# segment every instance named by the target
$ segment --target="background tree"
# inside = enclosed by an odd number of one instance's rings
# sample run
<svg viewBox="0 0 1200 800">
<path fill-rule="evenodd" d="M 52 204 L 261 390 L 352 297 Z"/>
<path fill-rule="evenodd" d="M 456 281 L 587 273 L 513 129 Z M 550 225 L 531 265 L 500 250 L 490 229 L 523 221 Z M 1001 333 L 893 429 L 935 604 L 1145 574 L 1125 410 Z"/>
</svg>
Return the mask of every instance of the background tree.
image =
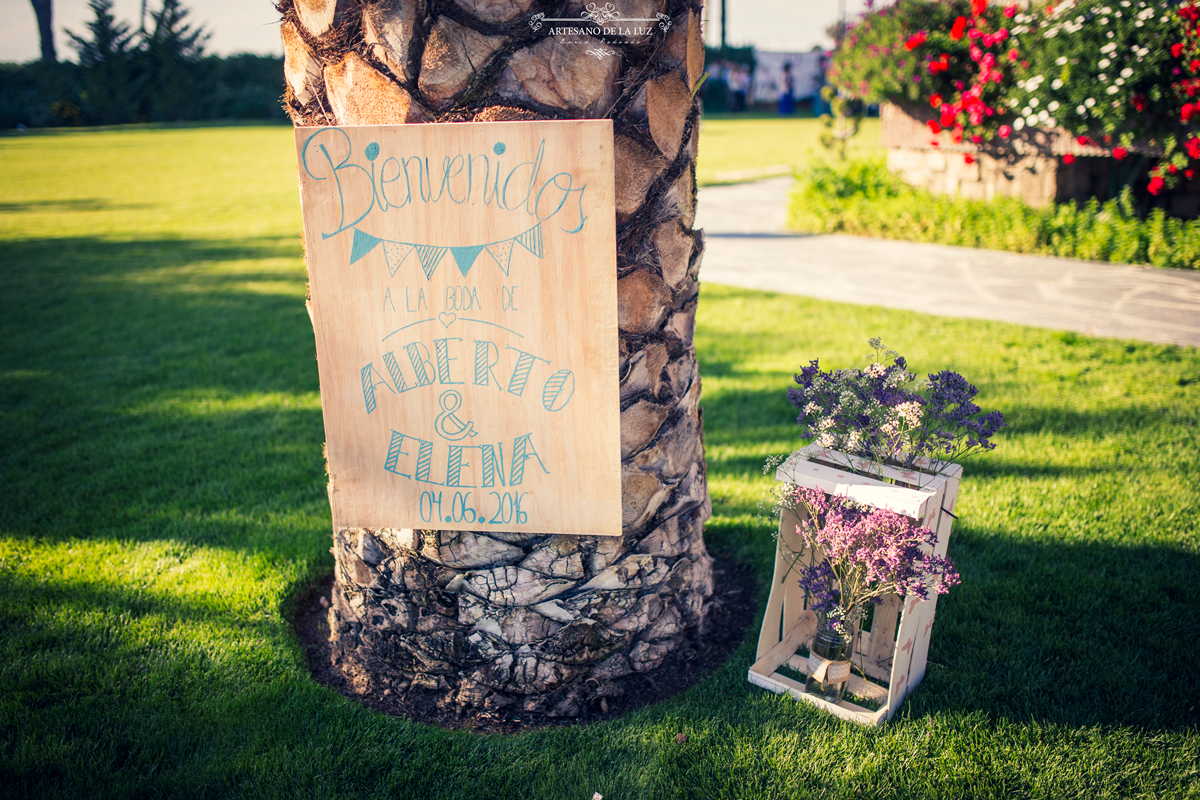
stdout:
<svg viewBox="0 0 1200 800">
<path fill-rule="evenodd" d="M 190 23 L 188 11 L 176 0 L 165 0 L 157 11 L 149 10 L 150 27 L 134 27 L 114 17 L 112 1 L 90 3 L 92 18 L 79 34 L 67 32 L 70 45 L 78 53 L 79 61 L 32 61 L 25 64 L 0 64 L 0 128 L 95 124 L 114 124 L 158 120 L 229 118 L 248 119 L 283 118 L 278 98 L 283 89 L 283 59 L 246 53 L 222 57 L 203 53 L 208 33 Z"/>
<path fill-rule="evenodd" d="M 164 0 L 161 9 L 151 13 L 152 29 L 144 35 L 144 56 L 146 75 L 152 89 L 147 95 L 148 115 L 151 120 L 164 121 L 195 118 L 198 110 L 195 98 L 204 80 L 201 64 L 204 53 L 204 46 L 210 35 L 201 27 L 194 27 L 186 21 L 190 12 L 180 4 L 179 0 Z"/>
<path fill-rule="evenodd" d="M 633 43 L 561 42 L 529 25 L 531 13 L 580 19 L 583 3 L 470 0 L 282 0 L 287 109 L 297 125 L 412 123 L 442 121 L 610 118 L 614 121 L 620 346 L 623 536 L 608 538 L 480 532 L 335 529 L 335 582 L 330 615 L 335 659 L 360 687 L 436 690 L 446 706 L 510 707 L 570 716 L 620 690 L 618 678 L 658 667 L 703 621 L 713 576 L 701 529 L 710 512 L 701 431 L 699 372 L 692 343 L 703 235 L 694 228 L 694 174 L 699 111 L 693 96 L 704 62 L 699 0 L 618 0 L 623 18 L 671 17 L 669 29 Z M 537 599 L 564 582 L 570 585 L 545 604 Z"/>
<path fill-rule="evenodd" d="M 53 62 L 57 61 L 54 40 L 53 25 L 52 0 L 30 0 L 35 13 L 38 25 L 41 49 L 41 60 L 45 62 Z"/>
<path fill-rule="evenodd" d="M 93 124 L 113 124 L 127 122 L 137 117 L 140 109 L 140 95 L 145 82 L 136 62 L 141 48 L 136 36 L 127 23 L 117 21 L 112 12 L 113 0 L 90 0 L 89 7 L 93 13 L 93 19 L 86 26 L 86 33 L 81 36 L 66 30 L 71 46 L 76 50 L 81 70 L 79 97 L 84 119 Z"/>
</svg>

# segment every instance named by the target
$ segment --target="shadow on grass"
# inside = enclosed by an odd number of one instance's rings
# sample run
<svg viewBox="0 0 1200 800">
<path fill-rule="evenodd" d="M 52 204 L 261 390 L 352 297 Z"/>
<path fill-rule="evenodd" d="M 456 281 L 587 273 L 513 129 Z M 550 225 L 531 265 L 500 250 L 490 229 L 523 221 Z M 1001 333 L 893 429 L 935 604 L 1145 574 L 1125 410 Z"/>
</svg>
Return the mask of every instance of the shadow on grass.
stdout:
<svg viewBox="0 0 1200 800">
<path fill-rule="evenodd" d="M 32 540 L 102 537 L 128 541 L 175 540 L 308 562 L 314 574 L 328 569 L 328 511 L 320 451 L 323 436 L 311 328 L 302 304 L 303 269 L 269 270 L 263 259 L 296 259 L 299 245 L 289 238 L 227 241 L 72 239 L 6 243 L 0 284 L 0 332 L 5 338 L 0 386 L 0 474 L 8 489 L 0 500 L 0 526 L 7 535 Z M 1113 724 L 1176 730 L 1195 725 L 1200 560 L 1189 549 L 1028 538 L 1021 530 L 978 530 L 963 520 L 950 544 L 965 579 L 941 604 L 927 681 L 906 704 L 904 714 L 982 712 L 988 716 L 1086 726 Z M 135 587 L 45 586 L 2 573 L 6 626 L 56 658 L 112 661 L 111 642 L 95 631 L 120 628 L 123 612 L 211 622 L 239 643 L 286 630 L 286 626 L 247 627 L 228 611 Z M 791 426 L 760 426 L 763 416 L 789 420 L 795 414 L 779 390 L 723 390 L 704 400 L 710 447 L 768 435 L 789 440 Z M 138 671 L 120 668 L 110 675 L 154 727 L 155 693 L 199 693 L 189 674 L 194 657 L 168 648 L 158 655 L 155 691 L 141 694 Z M 1131 408 L 1104 414 L 1074 414 L 1032 407 L 1011 409 L 1017 431 L 1036 431 L 1048 425 L 1072 434 L 1108 432 L 1140 422 L 1157 409 Z M 280 654 L 252 655 L 231 645 L 221 667 L 237 679 L 216 678 L 203 688 L 232 697 L 269 678 Z M 720 519 L 741 509 L 717 505 L 713 526 L 728 549 L 770 554 L 769 537 Z M 24 687 L 24 697 L 55 691 L 89 697 L 99 684 L 67 666 Z M 40 630 L 34 609 L 75 603 L 91 607 L 97 625 Z M 690 695 L 688 713 L 739 716 L 726 694 L 700 691 Z M 760 459 L 737 456 L 710 460 L 712 477 L 761 470 Z M 1036 468 L 992 459 L 971 468 L 981 478 Z M 725 673 L 736 698 L 757 697 L 758 691 Z M 287 292 L 255 291 L 246 283 L 286 282 Z M 105 738 L 99 716 L 91 724 L 95 741 Z M 8 653 L 27 646 L 6 634 Z"/>
<path fill-rule="evenodd" d="M 1152 729 L 1184 729 L 1198 724 L 1200 661 L 1193 643 L 1200 637 L 1200 556 L 1182 548 L 1142 546 L 1123 547 L 1097 543 L 1054 541 L 1030 542 L 1009 531 L 979 531 L 964 523 L 955 531 L 950 550 L 962 573 L 962 583 L 940 600 L 926 683 L 913 695 L 913 714 L 965 709 L 1003 718 L 1088 726 L 1116 724 Z"/>
<path fill-rule="evenodd" d="M 148 209 L 149 204 L 129 203 L 114 203 L 101 198 L 78 198 L 76 199 L 43 200 L 14 203 L 0 203 L 0 213 L 17 213 L 33 211 L 70 212 Z"/>
<path fill-rule="evenodd" d="M 956 526 L 949 549 L 963 581 L 939 600 L 925 680 L 901 705 L 900 719 L 981 713 L 986 718 L 1087 728 L 1114 725 L 1146 730 L 1187 730 L 1200 724 L 1200 656 L 1193 645 L 1200 636 L 1200 556 L 1183 548 L 1115 545 L 1047 539 L 1034 542 L 1008 529 L 981 531 L 964 522 Z M 756 641 L 770 584 L 774 545 L 769 532 L 763 530 L 754 546 L 743 549 L 766 586 L 750 637 Z M 721 526 L 722 505 L 714 502 L 714 520 L 724 538 L 732 535 Z"/>
<path fill-rule="evenodd" d="M 940 600 L 926 683 L 904 705 L 906 715 L 981 712 L 989 716 L 1079 726 L 1118 724 L 1150 729 L 1182 730 L 1200 722 L 1200 655 L 1193 645 L 1200 637 L 1200 555 L 1185 546 L 1188 509 L 1177 500 L 1159 540 L 1175 539 L 1177 545 L 1123 545 L 1142 534 L 1125 532 L 1120 521 L 1140 512 L 1136 502 L 1110 508 L 1108 492 L 1094 493 L 1094 483 L 1116 492 L 1128 481 L 1129 467 L 1111 463 L 1055 464 L 1030 459 L 1006 458 L 1002 449 L 967 463 L 968 478 L 984 486 L 998 479 L 1026 477 L 1042 485 L 1068 479 L 1061 502 L 1028 505 L 1037 518 L 1018 516 L 984 530 L 965 518 L 956 523 L 948 554 L 958 562 L 963 582 Z M 748 441 L 799 442 L 795 425 L 762 426 L 762 418 L 786 420 L 795 414 L 779 389 L 724 389 L 703 399 L 710 479 L 735 478 L 762 471 L 763 456 L 721 452 Z M 1152 427 L 1175 432 L 1188 420 L 1184 411 L 1168 405 L 1148 407 L 1131 399 L 1125 407 L 1091 413 L 1030 405 L 1004 409 L 1014 424 L 1004 435 L 1030 435 L 1048 431 L 1085 439 L 1136 433 L 1144 438 Z M 773 524 L 764 523 L 744 547 L 767 582 L 773 558 Z M 754 516 L 762 509 L 744 498 L 714 497 L 714 525 L 728 538 L 720 518 Z M 1156 523 L 1144 518 L 1138 525 L 1148 534 Z"/>
<path fill-rule="evenodd" d="M 161 239 L 120 242 L 96 238 L 6 241 L 0 281 L 0 332 L 6 343 L 0 354 L 0 433 L 6 445 L 0 453 L 0 472 L 9 488 L 0 502 L 0 524 L 11 534 L 29 537 L 105 537 L 137 541 L 172 538 L 293 558 L 298 546 L 269 529 L 312 529 L 322 534 L 309 542 L 310 558 L 323 559 L 318 541 L 328 536 L 328 511 L 321 448 L 323 437 L 312 329 L 303 305 L 304 277 L 297 239 L 273 238 L 218 241 Z"/>
</svg>

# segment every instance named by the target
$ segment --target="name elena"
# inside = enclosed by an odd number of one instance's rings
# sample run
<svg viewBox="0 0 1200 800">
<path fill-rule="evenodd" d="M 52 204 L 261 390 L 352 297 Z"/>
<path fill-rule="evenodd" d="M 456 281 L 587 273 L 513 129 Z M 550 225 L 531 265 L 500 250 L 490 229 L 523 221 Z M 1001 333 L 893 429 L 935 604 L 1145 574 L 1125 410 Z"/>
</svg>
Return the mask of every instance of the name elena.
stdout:
<svg viewBox="0 0 1200 800">
<path fill-rule="evenodd" d="M 360 380 L 366 414 L 373 414 L 382 398 L 380 390 L 395 396 L 426 386 L 464 386 L 468 378 L 474 387 L 486 387 L 522 398 L 531 382 L 541 387 L 540 404 L 547 412 L 559 412 L 571 401 L 576 386 L 573 372 L 563 367 L 543 378 L 538 369 L 551 370 L 551 361 L 508 345 L 502 350 L 490 340 L 473 340 L 474 348 L 466 348 L 461 337 L 434 338 L 432 354 L 423 342 L 413 341 L 382 355 L 382 363 L 390 382 L 372 362 L 360 368 Z M 550 474 L 535 446 L 532 432 L 513 437 L 506 470 L 504 443 L 440 444 L 444 457 L 434 458 L 435 440 L 392 429 L 384 469 L 406 479 L 454 488 L 521 486 L 526 478 L 526 462 L 532 459 L 543 474 Z M 508 354 L 511 365 L 501 365 L 501 352 Z M 463 359 L 462 349 L 473 350 L 473 359 Z M 457 362 L 467 360 L 470 365 L 460 373 Z M 464 421 L 474 439 L 474 427 L 469 419 Z M 458 409 L 458 405 L 443 410 L 454 412 Z"/>
<path fill-rule="evenodd" d="M 565 171 L 542 177 L 546 141 L 542 140 L 533 160 L 513 164 L 503 161 L 504 148 L 498 144 L 494 157 L 485 153 L 445 155 L 431 164 L 430 156 L 383 156 L 377 143 L 370 144 L 358 155 L 348 135 L 339 128 L 323 128 L 310 135 L 302 148 L 301 163 L 308 175 L 316 181 L 334 180 L 340 219 L 335 231 L 321 233 L 324 240 L 355 227 L 374 211 L 385 213 L 419 203 L 435 203 L 447 200 L 455 204 L 480 204 L 510 211 L 521 210 L 543 222 L 564 212 L 562 231 L 577 234 L 588 218 L 583 209 L 586 184 L 576 186 L 574 176 Z M 368 185 L 371 191 L 351 190 Z"/>
</svg>

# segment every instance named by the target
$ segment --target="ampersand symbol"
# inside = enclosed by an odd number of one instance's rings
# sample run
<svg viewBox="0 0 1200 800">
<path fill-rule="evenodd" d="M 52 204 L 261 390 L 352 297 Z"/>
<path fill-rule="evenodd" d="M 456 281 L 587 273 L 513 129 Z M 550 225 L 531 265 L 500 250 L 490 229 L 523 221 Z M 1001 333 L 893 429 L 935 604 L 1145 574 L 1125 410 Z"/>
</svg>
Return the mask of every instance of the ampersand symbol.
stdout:
<svg viewBox="0 0 1200 800">
<path fill-rule="evenodd" d="M 435 427 L 440 435 L 450 441 L 455 441 L 474 436 L 476 432 L 472 421 L 462 422 L 455 414 L 463 402 L 460 393 L 455 390 L 446 390 L 439 398 L 439 404 L 443 412 L 436 417 Z"/>
</svg>

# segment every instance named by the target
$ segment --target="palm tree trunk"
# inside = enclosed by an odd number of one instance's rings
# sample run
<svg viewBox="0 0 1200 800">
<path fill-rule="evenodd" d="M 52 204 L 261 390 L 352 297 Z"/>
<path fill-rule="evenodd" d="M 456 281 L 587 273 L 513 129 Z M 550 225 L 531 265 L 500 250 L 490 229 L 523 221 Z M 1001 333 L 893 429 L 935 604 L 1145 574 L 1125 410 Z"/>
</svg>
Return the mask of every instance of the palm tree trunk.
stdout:
<svg viewBox="0 0 1200 800">
<path fill-rule="evenodd" d="M 282 0 L 282 34 L 286 56 L 286 108 L 296 125 L 416 123 L 430 121 L 613 118 L 615 131 L 622 470 L 623 536 L 610 538 L 485 532 L 343 529 L 334 531 L 335 579 L 330 619 L 334 658 L 374 688 L 439 690 L 446 705 L 520 709 L 572 717 L 600 697 L 620 693 L 619 677 L 656 668 L 703 623 L 713 570 L 701 534 L 710 512 L 702 439 L 700 381 L 693 343 L 702 234 L 694 229 L 695 163 L 699 110 L 691 92 L 702 72 L 701 0 L 625 0 L 619 10 L 625 18 L 670 15 L 670 29 L 633 44 L 561 42 L 531 28 L 529 16 L 580 17 L 581 3 L 552 6 L 535 0 L 379 0 L 361 5 L 349 0 Z M 616 53 L 601 59 L 585 52 L 602 46 Z"/>
</svg>

